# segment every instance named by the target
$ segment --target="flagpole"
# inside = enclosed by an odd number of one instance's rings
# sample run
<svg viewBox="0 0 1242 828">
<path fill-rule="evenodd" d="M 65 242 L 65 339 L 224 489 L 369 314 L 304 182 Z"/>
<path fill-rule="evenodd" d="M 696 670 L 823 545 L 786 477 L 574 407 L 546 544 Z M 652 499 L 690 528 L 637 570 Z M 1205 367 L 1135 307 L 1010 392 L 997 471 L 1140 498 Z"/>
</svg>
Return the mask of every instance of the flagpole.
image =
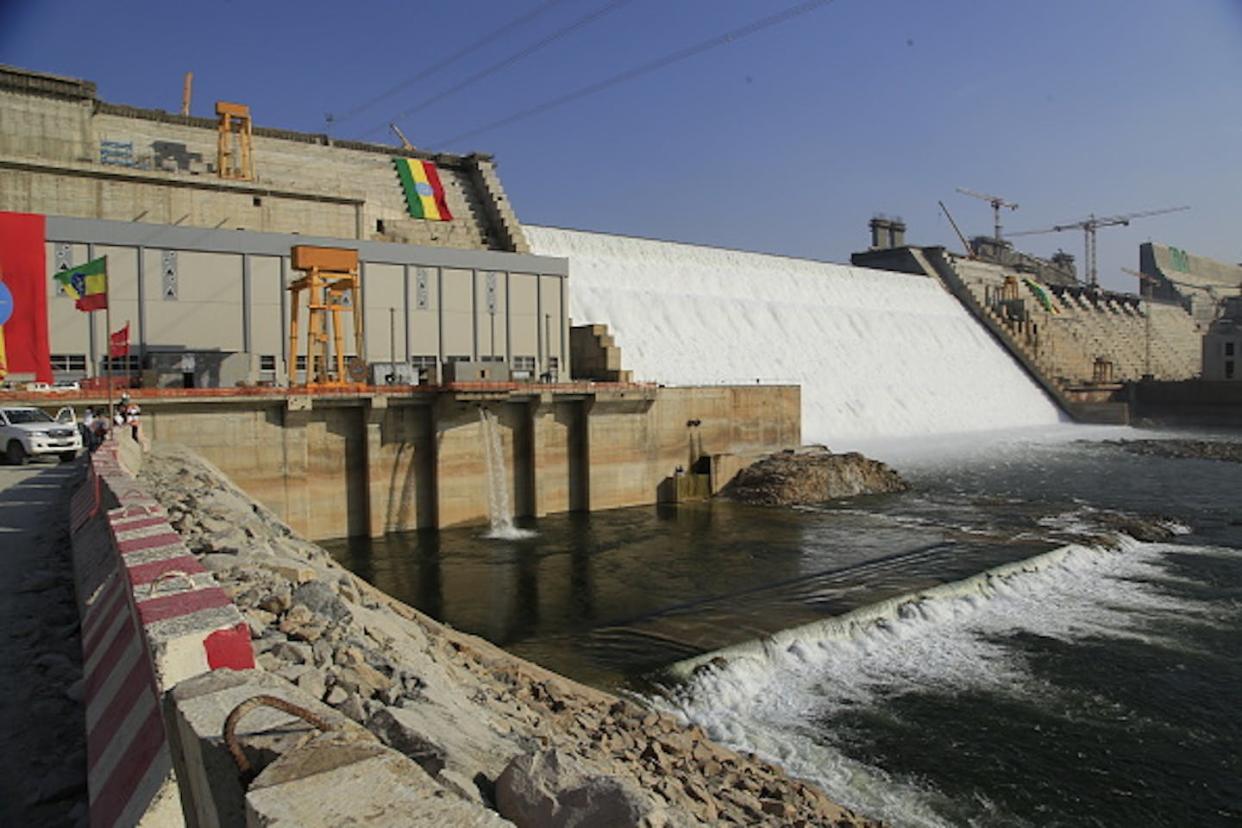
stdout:
<svg viewBox="0 0 1242 828">
<path fill-rule="evenodd" d="M 114 419 L 112 377 L 112 359 L 110 309 L 110 282 L 105 275 L 105 295 L 106 301 L 105 305 L 106 361 L 106 377 L 108 412 L 108 427 L 109 431 L 114 427 Z"/>
</svg>

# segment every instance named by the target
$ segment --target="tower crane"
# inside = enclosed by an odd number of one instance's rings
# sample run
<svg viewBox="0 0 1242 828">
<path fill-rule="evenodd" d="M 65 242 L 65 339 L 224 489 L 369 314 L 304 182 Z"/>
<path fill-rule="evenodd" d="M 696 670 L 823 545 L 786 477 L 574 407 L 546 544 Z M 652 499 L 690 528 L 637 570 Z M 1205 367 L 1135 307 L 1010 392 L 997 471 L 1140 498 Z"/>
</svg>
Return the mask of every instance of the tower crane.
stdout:
<svg viewBox="0 0 1242 828">
<path fill-rule="evenodd" d="M 1188 210 L 1189 206 L 1174 207 L 1102 217 L 1091 214 L 1084 219 L 1038 230 L 1018 231 L 1010 236 L 1024 236 L 1080 229 L 1084 231 L 1084 266 L 1086 270 L 1086 283 L 1092 287 L 1098 287 L 1097 251 L 1096 232 L 1100 227 L 1121 226 L 1128 226 L 1134 219 Z"/>
<path fill-rule="evenodd" d="M 994 237 L 997 242 L 1001 241 L 1002 235 L 1002 227 L 1000 217 L 1001 208 L 1016 210 L 1020 205 L 998 196 L 984 194 L 958 186 L 957 192 L 986 201 L 991 205 L 994 215 Z"/>
</svg>

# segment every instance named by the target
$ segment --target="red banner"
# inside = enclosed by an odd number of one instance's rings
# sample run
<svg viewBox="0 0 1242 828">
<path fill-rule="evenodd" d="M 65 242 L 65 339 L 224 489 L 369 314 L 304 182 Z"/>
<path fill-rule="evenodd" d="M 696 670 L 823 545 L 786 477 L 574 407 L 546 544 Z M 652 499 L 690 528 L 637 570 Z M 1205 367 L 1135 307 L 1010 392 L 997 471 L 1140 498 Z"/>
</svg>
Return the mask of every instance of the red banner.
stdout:
<svg viewBox="0 0 1242 828">
<path fill-rule="evenodd" d="M 5 212 L 0 211 L 0 276 L 13 295 L 14 312 L 4 327 L 9 372 L 13 374 L 33 374 L 37 381 L 50 383 L 52 379 L 49 345 L 47 303 L 49 280 L 45 255 L 45 217 L 41 215 Z"/>
<path fill-rule="evenodd" d="M 125 357 L 129 356 L 129 322 L 123 328 L 109 335 L 109 356 L 114 358 Z"/>
</svg>

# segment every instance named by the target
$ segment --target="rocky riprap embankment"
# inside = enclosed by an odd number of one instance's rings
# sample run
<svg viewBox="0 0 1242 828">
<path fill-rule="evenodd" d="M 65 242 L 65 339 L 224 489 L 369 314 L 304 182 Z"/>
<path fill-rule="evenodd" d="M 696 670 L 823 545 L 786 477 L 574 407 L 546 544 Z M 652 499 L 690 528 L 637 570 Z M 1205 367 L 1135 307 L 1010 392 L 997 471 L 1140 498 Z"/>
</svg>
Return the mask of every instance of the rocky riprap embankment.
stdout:
<svg viewBox="0 0 1242 828">
<path fill-rule="evenodd" d="M 1234 462 L 1242 462 L 1242 442 L 1207 440 L 1173 439 L 1169 440 L 1148 440 L 1127 440 L 1103 441 L 1104 445 L 1117 446 L 1128 452 L 1142 455 L 1188 459 L 1204 459 Z"/>
<path fill-rule="evenodd" d="M 147 458 L 142 475 L 193 552 L 229 592 L 248 619 L 259 664 L 367 727 L 387 744 L 411 757 L 446 789 L 521 826 L 734 825 L 831 826 L 878 825 L 832 803 L 818 789 L 751 755 L 739 755 L 712 742 L 699 728 L 576 683 L 438 623 L 377 590 L 340 567 L 319 547 L 294 535 L 280 520 L 240 492 L 219 472 L 186 450 L 162 446 Z"/>
<path fill-rule="evenodd" d="M 766 456 L 738 473 L 722 492 L 727 499 L 753 504 L 783 506 L 815 504 L 835 499 L 860 495 L 907 491 L 909 486 L 898 474 L 883 463 L 869 459 L 856 452 L 836 454 L 821 446 L 810 446 L 797 450 L 788 450 Z"/>
</svg>

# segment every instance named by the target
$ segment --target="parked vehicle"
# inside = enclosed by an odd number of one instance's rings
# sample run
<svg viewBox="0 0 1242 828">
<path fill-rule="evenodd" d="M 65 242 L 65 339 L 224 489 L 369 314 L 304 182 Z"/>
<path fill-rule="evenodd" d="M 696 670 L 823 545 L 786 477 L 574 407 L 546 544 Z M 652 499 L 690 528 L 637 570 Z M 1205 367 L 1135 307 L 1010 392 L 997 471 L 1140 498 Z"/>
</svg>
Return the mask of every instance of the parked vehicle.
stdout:
<svg viewBox="0 0 1242 828">
<path fill-rule="evenodd" d="M 25 464 L 32 457 L 55 455 L 64 463 L 73 460 L 84 446 L 73 410 L 69 407 L 61 408 L 55 420 L 43 411 L 32 407 L 0 407 L 0 444 L 7 462 L 17 465 Z"/>
</svg>

